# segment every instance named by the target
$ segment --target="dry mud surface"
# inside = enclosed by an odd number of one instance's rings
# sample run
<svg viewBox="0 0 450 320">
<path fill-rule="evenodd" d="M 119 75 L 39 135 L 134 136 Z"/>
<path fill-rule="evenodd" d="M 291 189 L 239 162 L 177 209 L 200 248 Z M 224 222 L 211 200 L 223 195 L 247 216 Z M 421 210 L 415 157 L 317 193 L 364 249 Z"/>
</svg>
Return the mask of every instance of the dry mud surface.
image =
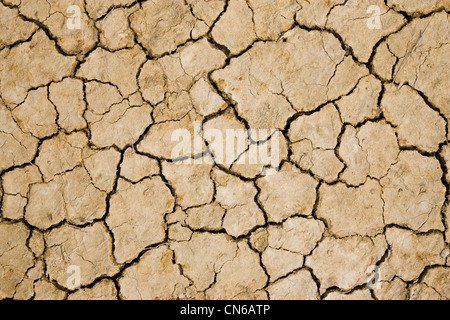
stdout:
<svg viewBox="0 0 450 320">
<path fill-rule="evenodd" d="M 87 0 L 0 0 L 0 299 L 450 299 L 450 212 L 449 201 L 450 166 L 449 125 L 450 118 L 449 63 L 449 0 Z M 270 161 L 246 161 L 265 147 L 271 152 Z M 193 141 L 179 145 L 186 135 Z"/>
</svg>

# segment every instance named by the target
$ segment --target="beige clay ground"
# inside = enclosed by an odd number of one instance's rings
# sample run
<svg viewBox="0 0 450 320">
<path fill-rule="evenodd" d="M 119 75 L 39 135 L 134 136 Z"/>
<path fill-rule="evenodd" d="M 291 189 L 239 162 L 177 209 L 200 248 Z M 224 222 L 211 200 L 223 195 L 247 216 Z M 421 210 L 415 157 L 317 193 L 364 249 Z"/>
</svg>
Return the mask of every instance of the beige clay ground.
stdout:
<svg viewBox="0 0 450 320">
<path fill-rule="evenodd" d="M 109 0 L 0 0 L 0 299 L 450 299 L 450 152 L 448 127 L 450 122 L 449 0 Z M 181 156 L 201 160 L 195 150 L 216 152 L 200 163 L 173 163 L 173 133 L 182 128 L 196 135 L 204 131 L 250 130 L 237 150 L 241 157 L 264 144 L 279 153 L 281 159 L 270 169 L 266 163 L 238 163 L 237 158 L 225 164 L 216 160 L 223 145 L 208 136 L 196 140 L 196 149 L 183 149 Z"/>
</svg>

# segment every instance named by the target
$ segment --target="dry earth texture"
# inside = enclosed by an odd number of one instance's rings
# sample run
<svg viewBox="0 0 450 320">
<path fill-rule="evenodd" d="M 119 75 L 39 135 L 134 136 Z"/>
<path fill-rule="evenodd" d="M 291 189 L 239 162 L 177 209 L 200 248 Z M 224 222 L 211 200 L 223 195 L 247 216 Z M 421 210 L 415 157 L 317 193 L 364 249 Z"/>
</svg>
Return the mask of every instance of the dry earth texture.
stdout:
<svg viewBox="0 0 450 320">
<path fill-rule="evenodd" d="M 0 299 L 450 299 L 450 161 L 449 20 L 450 0 L 26 0 L 0 0 Z M 247 155 L 256 154 L 265 147 L 270 150 L 270 161 L 245 161 Z M 189 136 L 193 144 L 179 142 Z"/>
</svg>

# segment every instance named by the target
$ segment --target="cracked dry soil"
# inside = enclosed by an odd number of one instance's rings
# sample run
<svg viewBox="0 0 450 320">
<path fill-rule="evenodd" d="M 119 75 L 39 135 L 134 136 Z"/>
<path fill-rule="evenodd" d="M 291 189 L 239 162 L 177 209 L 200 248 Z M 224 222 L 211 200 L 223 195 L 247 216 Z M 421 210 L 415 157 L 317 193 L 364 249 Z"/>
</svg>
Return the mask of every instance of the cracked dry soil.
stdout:
<svg viewBox="0 0 450 320">
<path fill-rule="evenodd" d="M 0 299 L 450 299 L 450 147 L 448 143 L 450 118 L 449 63 L 449 0 L 94 0 L 0 0 L 0 205 Z M 254 145 L 270 144 L 274 136 L 253 137 L 251 129 L 278 129 L 280 160 L 275 174 L 262 175 L 263 165 L 205 163 L 192 165 L 176 163 L 170 158 L 176 143 L 170 137 L 179 128 L 198 134 L 192 124 L 199 121 L 203 130 L 249 129 L 241 153 L 249 152 Z M 369 6 L 379 7 L 381 28 L 368 29 Z M 68 28 L 69 6 L 78 6 L 80 29 Z M 79 271 L 79 287 L 71 287 L 72 267 Z M 205 151 L 215 142 L 205 136 L 199 147 Z M 187 149 L 184 157 L 196 156 Z M 376 271 L 375 282 L 367 286 Z"/>
</svg>

